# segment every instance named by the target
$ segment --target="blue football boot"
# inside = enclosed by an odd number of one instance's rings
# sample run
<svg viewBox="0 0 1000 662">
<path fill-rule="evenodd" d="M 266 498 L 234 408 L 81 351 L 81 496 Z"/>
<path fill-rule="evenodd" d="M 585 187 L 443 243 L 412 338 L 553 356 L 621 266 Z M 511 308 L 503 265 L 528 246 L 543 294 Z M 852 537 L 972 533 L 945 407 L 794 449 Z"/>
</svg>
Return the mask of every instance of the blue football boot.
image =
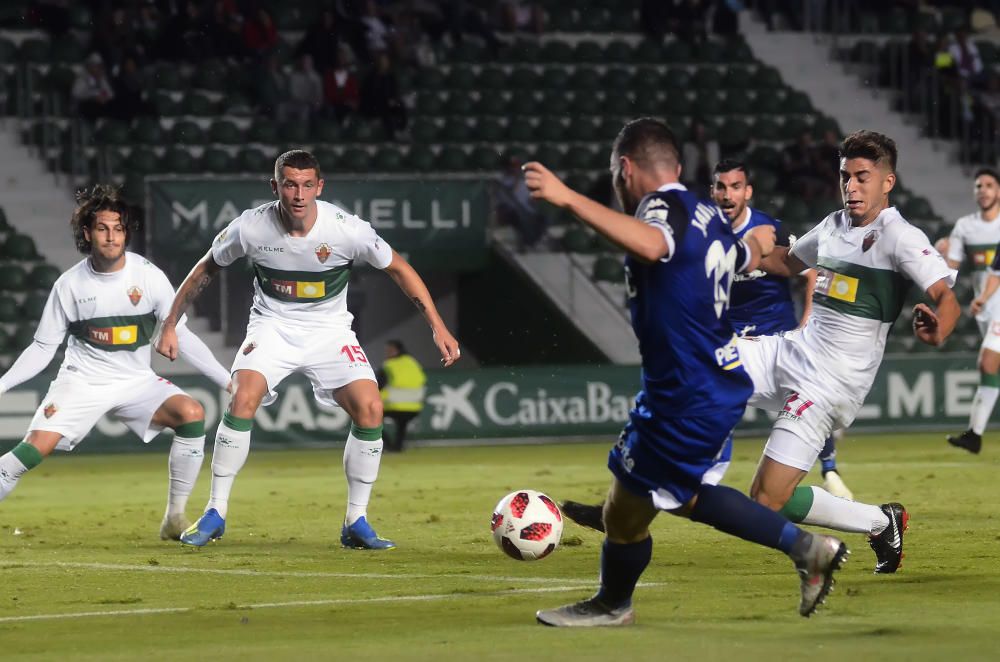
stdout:
<svg viewBox="0 0 1000 662">
<path fill-rule="evenodd" d="M 357 549 L 382 550 L 396 548 L 396 543 L 378 536 L 364 516 L 363 516 L 349 526 L 345 523 L 342 528 L 341 535 L 341 542 L 344 548 Z"/>
<path fill-rule="evenodd" d="M 216 509 L 210 508 L 201 517 L 179 537 L 182 544 L 199 547 L 205 546 L 209 542 L 221 539 L 225 531 L 225 522 Z"/>
</svg>

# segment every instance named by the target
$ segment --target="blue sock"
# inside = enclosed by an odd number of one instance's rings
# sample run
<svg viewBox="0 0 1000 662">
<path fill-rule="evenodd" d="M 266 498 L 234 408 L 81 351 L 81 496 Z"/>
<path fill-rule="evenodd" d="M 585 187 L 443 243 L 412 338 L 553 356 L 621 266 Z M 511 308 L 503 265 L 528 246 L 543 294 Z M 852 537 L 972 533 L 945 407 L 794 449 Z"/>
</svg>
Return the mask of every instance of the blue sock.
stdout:
<svg viewBox="0 0 1000 662">
<path fill-rule="evenodd" d="M 836 453 L 835 440 L 833 434 L 826 439 L 823 449 L 819 456 L 821 463 L 821 472 L 825 474 L 830 471 L 837 471 L 836 460 Z"/>
<path fill-rule="evenodd" d="M 651 559 L 652 549 L 652 539 L 649 535 L 645 540 L 635 543 L 620 544 L 611 542 L 606 539 L 603 545 L 601 559 L 601 586 L 595 597 L 608 607 L 615 608 L 629 604 L 639 578 Z"/>
<path fill-rule="evenodd" d="M 690 518 L 694 521 L 707 524 L 725 533 L 790 554 L 793 545 L 804 532 L 781 515 L 756 502 L 737 490 L 724 486 L 702 485 Z"/>
</svg>

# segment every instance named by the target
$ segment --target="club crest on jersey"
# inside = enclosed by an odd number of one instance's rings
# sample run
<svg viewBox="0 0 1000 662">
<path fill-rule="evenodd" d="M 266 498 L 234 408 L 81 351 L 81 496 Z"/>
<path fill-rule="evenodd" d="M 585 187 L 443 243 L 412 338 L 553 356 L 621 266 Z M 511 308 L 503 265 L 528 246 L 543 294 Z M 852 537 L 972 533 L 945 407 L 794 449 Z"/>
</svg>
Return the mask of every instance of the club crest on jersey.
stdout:
<svg viewBox="0 0 1000 662">
<path fill-rule="evenodd" d="M 316 256 L 321 263 L 325 263 L 329 257 L 332 253 L 332 249 L 327 243 L 322 243 L 316 247 L 315 252 Z"/>
<path fill-rule="evenodd" d="M 879 236 L 878 232 L 876 230 L 872 230 L 866 234 L 863 240 L 862 244 L 862 248 L 863 252 L 867 252 L 877 240 Z"/>
<path fill-rule="evenodd" d="M 256 342 L 251 341 L 243 348 L 242 353 L 243 355 L 247 355 L 253 351 L 257 346 Z"/>
<path fill-rule="evenodd" d="M 46 419 L 51 418 L 58 410 L 57 406 L 53 403 L 48 403 L 43 410 L 43 413 Z"/>
<path fill-rule="evenodd" d="M 143 295 L 142 290 L 136 286 L 131 286 L 127 291 L 129 299 L 133 306 L 137 306 L 140 302 Z"/>
</svg>

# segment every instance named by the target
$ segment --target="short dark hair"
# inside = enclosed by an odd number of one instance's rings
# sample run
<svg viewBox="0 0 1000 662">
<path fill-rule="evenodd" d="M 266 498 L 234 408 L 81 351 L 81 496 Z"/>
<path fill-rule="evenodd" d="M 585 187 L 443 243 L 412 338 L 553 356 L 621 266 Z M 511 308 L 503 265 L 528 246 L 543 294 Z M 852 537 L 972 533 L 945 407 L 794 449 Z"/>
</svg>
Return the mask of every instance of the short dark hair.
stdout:
<svg viewBox="0 0 1000 662">
<path fill-rule="evenodd" d="M 386 345 L 392 347 L 400 354 L 407 354 L 406 349 L 402 341 L 394 339 L 386 341 Z"/>
<path fill-rule="evenodd" d="M 981 176 L 986 175 L 992 177 L 1000 185 L 1000 175 L 995 169 L 988 167 L 981 167 L 975 172 L 974 177 L 974 181 Z"/>
<path fill-rule="evenodd" d="M 613 144 L 613 158 L 626 156 L 639 163 L 680 163 L 680 144 L 671 128 L 665 122 L 649 117 L 645 117 L 629 121 L 620 131 Z"/>
<path fill-rule="evenodd" d="M 839 157 L 847 159 L 858 158 L 865 158 L 877 164 L 884 162 L 888 164 L 891 172 L 895 173 L 897 162 L 897 148 L 895 142 L 889 137 L 877 132 L 866 130 L 860 130 L 849 135 L 844 139 L 839 148 Z"/>
<path fill-rule="evenodd" d="M 98 212 L 105 211 L 118 213 L 126 234 L 126 247 L 132 236 L 139 231 L 140 225 L 137 217 L 132 211 L 131 207 L 122 195 L 121 188 L 110 184 L 96 184 L 89 190 L 85 189 L 79 190 L 76 194 L 77 205 L 71 218 L 71 227 L 76 248 L 81 254 L 90 255 L 92 251 L 92 245 L 85 235 L 85 230 L 92 230 Z"/>
<path fill-rule="evenodd" d="M 743 172 L 748 183 L 750 182 L 750 170 L 744 161 L 733 158 L 724 158 L 717 163 L 713 170 L 713 175 L 716 175 L 729 172 L 736 170 L 739 170 Z"/>
<path fill-rule="evenodd" d="M 313 154 L 307 151 L 298 149 L 293 149 L 282 154 L 276 159 L 274 169 L 274 177 L 275 181 L 281 181 L 282 168 L 288 167 L 300 170 L 315 169 L 317 180 L 322 179 L 322 175 L 319 162 Z"/>
</svg>

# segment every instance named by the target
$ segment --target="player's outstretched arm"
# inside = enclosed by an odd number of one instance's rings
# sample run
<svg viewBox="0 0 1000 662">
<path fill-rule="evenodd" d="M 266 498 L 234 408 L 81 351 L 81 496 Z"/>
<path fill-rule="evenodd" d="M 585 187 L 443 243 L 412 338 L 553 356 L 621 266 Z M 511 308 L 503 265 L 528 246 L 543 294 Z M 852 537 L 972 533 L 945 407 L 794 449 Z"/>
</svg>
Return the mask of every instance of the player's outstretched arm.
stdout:
<svg viewBox="0 0 1000 662">
<path fill-rule="evenodd" d="M 789 247 L 783 246 L 775 246 L 774 250 L 769 255 L 762 259 L 759 266 L 764 271 L 773 275 L 789 278 L 798 274 L 807 268 L 808 265 L 804 264 L 800 259 L 790 253 Z"/>
<path fill-rule="evenodd" d="M 934 346 L 941 346 L 955 328 L 961 312 L 960 306 L 946 279 L 941 279 L 927 289 L 927 294 L 934 304 L 934 309 L 921 302 L 914 307 L 913 327 L 915 336 L 924 343 Z"/>
<path fill-rule="evenodd" d="M 172 361 L 178 357 L 178 341 L 176 331 L 177 324 L 190 305 L 202 292 L 222 268 L 214 259 L 210 250 L 195 266 L 179 287 L 173 301 L 169 314 L 164 320 L 155 347 L 157 352 Z"/>
<path fill-rule="evenodd" d="M 181 357 L 224 390 L 228 390 L 230 383 L 230 372 L 219 363 L 203 340 L 188 328 L 186 324 L 175 327 L 175 332 L 178 342 L 178 350 Z"/>
<path fill-rule="evenodd" d="M 526 184 L 533 198 L 547 201 L 557 207 L 567 209 L 582 221 L 639 260 L 649 264 L 669 255 L 669 246 L 661 231 L 633 217 L 613 210 L 570 189 L 554 174 L 539 162 L 529 162 L 523 166 Z"/>
<path fill-rule="evenodd" d="M 805 326 L 812 311 L 813 295 L 818 274 L 815 269 L 808 269 L 799 276 L 805 281 L 804 286 L 803 309 L 799 327 Z"/>
<path fill-rule="evenodd" d="M 978 315 L 989 300 L 1000 286 L 1000 274 L 990 273 L 985 284 L 983 291 L 971 302 L 970 311 L 973 316 Z"/>
<path fill-rule="evenodd" d="M 460 356 L 460 350 L 457 341 L 447 328 L 440 316 L 425 284 L 421 277 L 404 258 L 393 250 L 392 260 L 385 270 L 400 288 L 422 313 L 427 321 L 432 331 L 434 341 L 441 354 L 441 362 L 447 367 L 456 362 Z"/>
</svg>

